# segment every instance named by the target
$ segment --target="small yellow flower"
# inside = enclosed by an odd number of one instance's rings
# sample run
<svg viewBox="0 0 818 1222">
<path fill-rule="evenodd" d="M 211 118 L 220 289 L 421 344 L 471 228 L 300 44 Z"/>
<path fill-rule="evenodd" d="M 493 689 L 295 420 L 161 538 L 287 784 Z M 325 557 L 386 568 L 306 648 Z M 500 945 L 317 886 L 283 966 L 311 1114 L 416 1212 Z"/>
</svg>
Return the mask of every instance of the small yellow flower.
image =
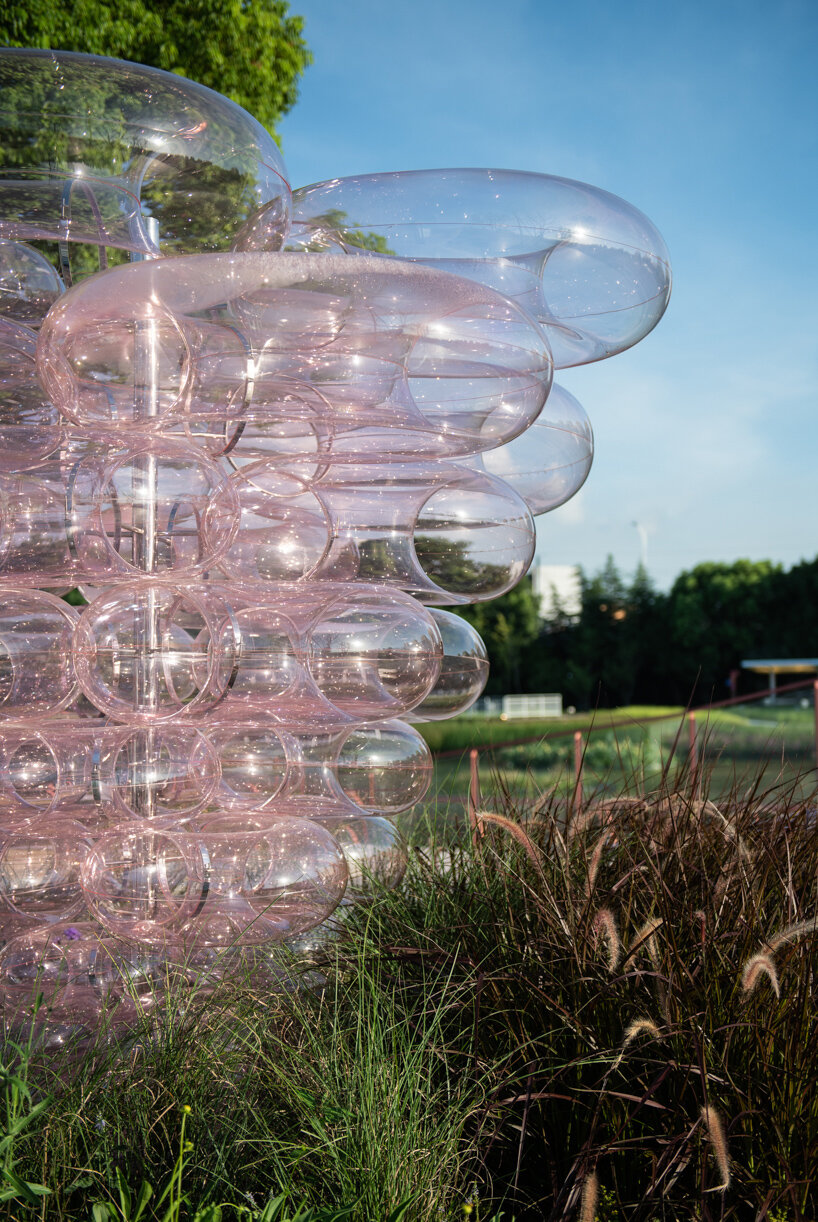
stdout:
<svg viewBox="0 0 818 1222">
<path fill-rule="evenodd" d="M 189 1104 L 185 1104 L 182 1109 L 185 1115 L 190 1115 L 192 1112 L 192 1108 Z"/>
<path fill-rule="evenodd" d="M 467 1202 L 462 1206 L 462 1210 L 464 1215 L 468 1216 L 472 1214 L 474 1208 L 473 1203 Z"/>
</svg>

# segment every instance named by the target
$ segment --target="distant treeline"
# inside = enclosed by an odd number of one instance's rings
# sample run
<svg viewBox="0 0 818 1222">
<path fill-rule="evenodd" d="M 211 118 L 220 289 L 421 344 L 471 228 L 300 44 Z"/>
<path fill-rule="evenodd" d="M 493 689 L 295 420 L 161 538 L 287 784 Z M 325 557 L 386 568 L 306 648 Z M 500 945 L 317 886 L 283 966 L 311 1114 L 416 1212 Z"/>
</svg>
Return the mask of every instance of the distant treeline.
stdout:
<svg viewBox="0 0 818 1222">
<path fill-rule="evenodd" d="M 562 692 L 565 704 L 581 709 L 639 703 L 702 703 L 729 697 L 731 675 L 746 658 L 818 657 L 818 558 L 786 570 L 771 562 L 703 563 L 679 576 L 668 593 L 658 592 L 643 567 L 627 582 L 611 559 L 593 576 L 581 574 L 582 610 L 572 617 L 558 602 L 550 619 L 542 623 L 530 579 L 496 601 L 467 608 L 463 612 L 485 639 L 493 667 L 486 694 L 517 692 Z M 767 679 L 743 672 L 736 677 L 739 693 L 757 690 Z"/>
</svg>

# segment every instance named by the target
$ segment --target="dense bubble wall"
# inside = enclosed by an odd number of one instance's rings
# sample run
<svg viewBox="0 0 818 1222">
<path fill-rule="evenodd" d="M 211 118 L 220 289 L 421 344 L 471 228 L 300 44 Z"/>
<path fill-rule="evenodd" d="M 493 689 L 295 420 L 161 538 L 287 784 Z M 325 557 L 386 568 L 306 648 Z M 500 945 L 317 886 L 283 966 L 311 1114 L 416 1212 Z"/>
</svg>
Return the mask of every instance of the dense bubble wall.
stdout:
<svg viewBox="0 0 818 1222">
<path fill-rule="evenodd" d="M 583 485 L 593 458 L 592 430 L 580 403 L 552 381 L 554 369 L 609 357 L 642 339 L 664 313 L 671 282 L 663 240 L 639 211 L 601 189 L 545 175 L 488 170 L 415 171 L 327 181 L 292 192 L 275 142 L 251 117 L 224 97 L 180 77 L 130 63 L 62 52 L 0 50 L 0 953 L 0 983 L 8 1013 L 27 1013 L 40 993 L 54 1022 L 68 1032 L 116 1009 L 128 1016 L 168 965 L 198 965 L 307 933 L 344 903 L 400 882 L 407 856 L 391 817 L 421 800 L 431 780 L 431 755 L 413 723 L 456 715 L 478 699 L 489 671 L 483 641 L 452 608 L 499 596 L 524 577 L 535 551 L 534 517 L 562 504 Z"/>
</svg>

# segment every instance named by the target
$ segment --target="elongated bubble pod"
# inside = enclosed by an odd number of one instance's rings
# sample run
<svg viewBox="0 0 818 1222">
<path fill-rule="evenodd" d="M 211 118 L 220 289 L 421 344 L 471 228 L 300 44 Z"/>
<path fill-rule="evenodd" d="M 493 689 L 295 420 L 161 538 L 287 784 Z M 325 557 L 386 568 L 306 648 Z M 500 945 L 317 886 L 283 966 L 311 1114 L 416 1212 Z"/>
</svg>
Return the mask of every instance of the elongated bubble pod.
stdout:
<svg viewBox="0 0 818 1222">
<path fill-rule="evenodd" d="M 542 174 L 492 169 L 446 169 L 405 171 L 335 179 L 301 188 L 293 194 L 292 225 L 286 248 L 348 252 L 376 250 L 399 259 L 411 259 L 481 281 L 521 304 L 547 331 L 557 369 L 599 360 L 625 350 L 643 338 L 660 321 L 671 291 L 669 258 L 663 240 L 649 219 L 626 201 L 588 184 Z"/>
<path fill-rule="evenodd" d="M 3 167 L 0 173 L 0 236 L 28 242 L 35 239 L 91 244 L 101 249 L 111 247 L 145 255 L 226 249 L 259 209 L 264 209 L 264 241 L 274 243 L 273 232 L 285 232 L 291 198 L 283 163 L 273 138 L 246 112 L 222 95 L 178 75 L 124 61 L 70 52 L 3 48 L 0 52 L 0 121 L 3 132 Z M 75 267 L 65 248 L 64 266 Z"/>
<path fill-rule="evenodd" d="M 327 917 L 343 896 L 348 876 L 344 856 L 335 838 L 313 820 L 219 814 L 186 828 L 148 828 L 144 823 L 123 825 L 99 839 L 85 860 L 81 882 L 90 911 L 112 934 L 125 939 L 158 944 L 181 941 L 204 946 L 277 940 L 308 930 Z"/>
<path fill-rule="evenodd" d="M 212 583 L 181 585 L 144 580 L 107 590 L 83 610 L 74 637 L 77 677 L 88 699 L 102 712 L 127 723 L 146 724 L 197 717 L 219 708 L 219 716 L 241 721 L 262 714 L 272 722 L 325 730 L 365 718 L 383 719 L 407 712 L 426 697 L 438 677 L 443 648 L 432 615 L 405 593 L 375 586 L 320 584 L 265 586 L 254 582 L 230 587 Z"/>
<path fill-rule="evenodd" d="M 275 464 L 261 463 L 242 468 L 233 479 L 241 507 L 240 525 L 234 542 L 219 564 L 224 572 L 237 578 L 263 580 L 299 579 L 374 582 L 407 590 L 424 603 L 445 605 L 474 602 L 496 597 L 516 584 L 527 570 L 534 555 L 535 531 L 527 505 L 509 485 L 496 477 L 450 462 L 431 463 L 331 464 L 318 477 L 301 479 Z"/>
<path fill-rule="evenodd" d="M 239 522 L 239 506 L 234 488 L 224 471 L 197 449 L 168 439 L 152 439 L 124 446 L 111 435 L 94 439 L 73 437 L 56 461 L 31 472 L 0 477 L 0 583 L 48 585 L 96 585 L 125 580 L 140 573 L 177 576 L 197 574 L 212 566 L 231 542 Z"/>
<path fill-rule="evenodd" d="M 305 425 L 306 448 L 300 456 L 363 463 L 407 456 L 471 454 L 514 437 L 535 419 L 547 397 L 552 373 L 550 350 L 540 328 L 510 300 L 477 283 L 432 269 L 381 259 L 254 253 L 152 261 L 118 268 L 75 287 L 53 307 L 40 332 L 37 366 L 44 385 L 61 412 L 76 425 L 116 425 L 117 430 L 186 427 L 191 437 L 203 436 L 213 452 L 233 453 L 245 433 L 283 424 Z M 139 355 L 148 344 L 153 357 L 148 366 Z M 283 450 L 286 460 L 295 456 L 291 444 Z"/>
</svg>

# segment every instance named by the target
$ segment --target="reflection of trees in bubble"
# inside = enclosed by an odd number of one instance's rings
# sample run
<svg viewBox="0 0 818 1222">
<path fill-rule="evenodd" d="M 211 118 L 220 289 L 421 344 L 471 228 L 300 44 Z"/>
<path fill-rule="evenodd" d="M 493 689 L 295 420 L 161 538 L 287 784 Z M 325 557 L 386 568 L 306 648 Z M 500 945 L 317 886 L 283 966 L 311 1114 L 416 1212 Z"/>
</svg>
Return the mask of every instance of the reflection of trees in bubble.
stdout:
<svg viewBox="0 0 818 1222">
<path fill-rule="evenodd" d="M 230 248 L 236 234 L 258 208 L 254 174 L 234 167 L 229 168 L 200 161 L 193 157 L 176 156 L 159 158 L 150 166 L 141 193 L 142 208 L 156 219 L 163 252 L 176 254 L 226 250 Z"/>
<path fill-rule="evenodd" d="M 416 534 L 414 544 L 419 563 L 426 574 L 445 590 L 454 594 L 479 596 L 481 591 L 495 589 L 503 583 L 508 571 L 506 566 L 476 560 L 470 553 L 470 546 L 467 541 L 453 542 L 448 538 L 425 534 Z"/>
<path fill-rule="evenodd" d="M 331 209 L 312 217 L 304 228 L 304 233 L 297 245 L 297 249 L 312 252 L 322 252 L 329 248 L 340 246 L 364 250 L 379 254 L 395 256 L 396 252 L 389 245 L 385 235 L 356 228 L 349 228 L 346 223 L 348 215 L 346 211 L 341 209 Z"/>
</svg>

